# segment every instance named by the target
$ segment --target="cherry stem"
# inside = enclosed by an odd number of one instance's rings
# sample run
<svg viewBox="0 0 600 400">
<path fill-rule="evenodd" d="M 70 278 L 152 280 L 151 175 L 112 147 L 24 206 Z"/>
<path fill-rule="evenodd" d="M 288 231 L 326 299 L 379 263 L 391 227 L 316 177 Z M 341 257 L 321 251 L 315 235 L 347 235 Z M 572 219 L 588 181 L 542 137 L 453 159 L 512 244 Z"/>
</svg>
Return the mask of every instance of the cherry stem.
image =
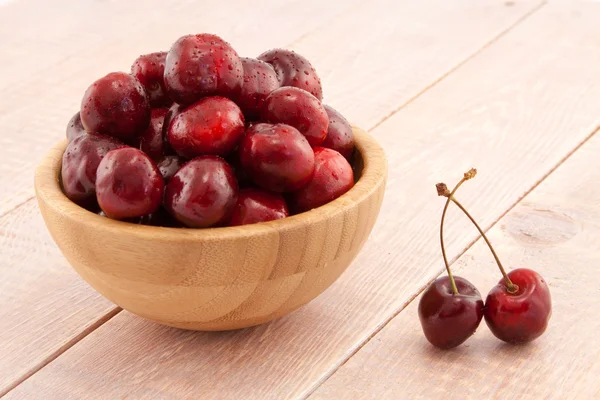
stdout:
<svg viewBox="0 0 600 400">
<path fill-rule="evenodd" d="M 459 294 L 456 284 L 449 265 L 445 248 L 444 237 L 443 230 L 444 232 L 444 224 L 445 218 L 451 199 L 453 195 L 458 189 L 466 180 L 470 179 L 466 174 L 458 183 L 450 193 L 445 184 L 441 183 L 436 186 L 438 191 L 438 195 L 443 196 L 447 196 L 447 198 L 442 214 L 440 225 L 440 240 L 441 250 L 446 270 L 449 277 L 453 294 L 455 295 Z"/>
<path fill-rule="evenodd" d="M 460 202 L 454 197 L 452 192 L 447 199 L 450 200 L 456 204 L 470 220 L 474 225 L 477 229 L 489 248 L 504 278 L 506 282 L 507 287 L 507 291 L 512 294 L 516 293 L 519 289 L 517 285 L 512 282 L 505 271 L 500 260 L 491 243 L 484 232 L 476 221 Z"/>
</svg>

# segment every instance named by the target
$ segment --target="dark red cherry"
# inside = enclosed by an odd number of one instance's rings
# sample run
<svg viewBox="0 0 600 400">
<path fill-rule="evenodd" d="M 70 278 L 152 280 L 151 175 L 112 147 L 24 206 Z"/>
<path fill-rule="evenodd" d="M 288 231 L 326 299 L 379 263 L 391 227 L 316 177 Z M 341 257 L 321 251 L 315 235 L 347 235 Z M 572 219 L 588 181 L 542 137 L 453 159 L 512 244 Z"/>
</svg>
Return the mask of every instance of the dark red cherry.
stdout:
<svg viewBox="0 0 600 400">
<path fill-rule="evenodd" d="M 299 130 L 307 139 L 311 146 L 316 146 L 323 142 L 326 137 L 328 130 L 329 118 L 324 108 L 318 99 L 306 91 L 293 87 L 281 87 L 270 94 L 265 101 L 261 114 L 263 122 L 280 123 L 289 124 Z"/>
<path fill-rule="evenodd" d="M 474 334 L 483 316 L 484 305 L 480 293 L 470 282 L 463 278 L 454 275 L 455 281 L 459 294 L 453 294 L 449 277 L 443 276 L 434 281 L 423 293 L 419 302 L 418 312 L 423 331 L 428 341 L 433 345 L 441 349 L 449 349 L 458 346 Z"/>
<path fill-rule="evenodd" d="M 273 49 L 262 54 L 257 58 L 272 65 L 277 73 L 281 86 L 291 86 L 300 88 L 309 92 L 318 99 L 322 101 L 322 91 L 321 82 L 315 70 L 306 58 L 292 51 L 281 49 Z"/>
<path fill-rule="evenodd" d="M 134 76 L 121 72 L 114 72 L 109 74 L 93 83 L 85 92 L 81 105 L 81 120 L 87 132 L 105 134 L 130 143 L 147 128 L 150 122 L 150 110 L 149 99 L 143 86 Z"/>
<path fill-rule="evenodd" d="M 485 304 L 485 319 L 488 326 L 494 335 L 505 342 L 517 344 L 533 341 L 544 333 L 547 327 L 552 311 L 550 290 L 543 277 L 531 269 L 522 268 L 511 271 L 507 274 L 513 284 L 518 286 L 517 292 L 513 293 L 509 292 L 505 280 L 501 279 L 497 285 L 489 292 Z"/>
<path fill-rule="evenodd" d="M 165 156 L 158 160 L 157 165 L 162 176 L 166 183 L 168 183 L 178 170 L 184 165 L 186 161 L 182 158 L 178 156 L 174 156 Z"/>
<path fill-rule="evenodd" d="M 228 221 L 236 204 L 238 193 L 238 186 L 232 169 L 222 158 L 215 156 L 204 156 L 193 159 L 183 166 L 173 177 L 168 184 L 165 193 L 165 207 L 176 219 L 188 227 L 203 228 L 222 224 Z"/>
<path fill-rule="evenodd" d="M 66 196 L 72 201 L 86 208 L 92 208 L 96 203 L 96 174 L 98 166 L 105 155 L 110 151 L 125 146 L 123 143 L 111 137 L 98 134 L 87 134 L 75 138 L 67 147 L 62 159 L 62 163 L 61 176 L 63 189 Z"/>
<path fill-rule="evenodd" d="M 243 81 L 243 68 L 241 60 L 235 50 L 226 41 L 215 35 L 209 34 L 185 35 L 175 42 L 168 53 L 166 59 L 164 81 L 168 93 L 173 100 L 180 104 L 187 105 L 207 96 L 222 96 L 236 99 L 241 89 Z"/>
<path fill-rule="evenodd" d="M 148 95 L 151 107 L 159 108 L 160 107 L 167 107 L 171 105 L 172 101 L 166 93 L 164 85 L 164 71 L 167 52 L 156 52 L 151 54 L 142 55 L 136 59 L 131 68 L 131 74 L 137 78 L 145 88 Z"/>
<path fill-rule="evenodd" d="M 245 126 L 244 117 L 239 107 L 232 101 L 223 97 L 207 97 L 186 108 L 173 118 L 168 128 L 168 140 L 173 149 L 183 157 L 191 158 L 202 155 L 227 155 L 236 147 L 244 132 Z"/>
<path fill-rule="evenodd" d="M 238 182 L 238 186 L 241 188 L 246 188 L 254 185 L 252 181 L 241 164 L 239 152 L 239 148 L 230 153 L 226 160 L 232 168 Z"/>
<path fill-rule="evenodd" d="M 71 119 L 68 124 L 66 131 L 66 135 L 68 142 L 72 142 L 76 138 L 86 133 L 85 129 L 82 124 L 80 116 L 80 112 L 77 112 Z"/>
<path fill-rule="evenodd" d="M 280 86 L 277 76 L 273 67 L 269 64 L 259 60 L 250 58 L 241 58 L 244 71 L 244 78 L 242 88 L 237 103 L 242 110 L 246 118 L 251 120 L 255 120 L 259 118 L 262 107 L 265 100 L 269 94 Z"/>
<path fill-rule="evenodd" d="M 101 208 L 109 218 L 118 219 L 124 219 L 144 216 L 157 211 L 161 204 L 164 190 L 164 181 L 158 169 L 152 160 L 140 150 L 128 147 L 110 151 L 101 161 L 97 171 L 96 189 L 97 199 Z"/>
<path fill-rule="evenodd" d="M 151 121 L 149 127 L 139 136 L 139 148 L 154 160 L 161 158 L 165 153 L 165 143 L 163 135 L 163 124 L 168 110 L 165 108 L 152 109 L 151 116 Z"/>
<path fill-rule="evenodd" d="M 255 184 L 267 190 L 278 192 L 284 192 L 296 190 L 307 184 L 313 176 L 314 171 L 315 159 L 313 151 L 305 137 L 296 129 L 288 125 L 259 123 L 251 126 L 246 132 L 241 142 L 239 150 L 240 154 L 240 162 L 245 171 Z"/>
<path fill-rule="evenodd" d="M 290 195 L 290 206 L 295 213 L 303 212 L 320 206 L 330 202 L 345 193 L 353 187 L 354 183 L 354 177 L 352 168 L 346 159 L 339 153 L 333 150 L 320 147 L 314 148 L 315 168 L 313 177 L 304 187 Z"/>
<path fill-rule="evenodd" d="M 236 226 L 269 221 L 284 218 L 289 215 L 287 205 L 283 197 L 279 194 L 273 193 L 258 189 L 248 188 L 240 190 L 237 203 L 230 220 L 229 225 Z"/>
<path fill-rule="evenodd" d="M 324 108 L 327 113 L 329 119 L 328 132 L 326 138 L 321 144 L 321 146 L 335 150 L 341 154 L 348 160 L 350 160 L 354 151 L 354 136 L 351 125 L 348 122 L 341 114 L 330 106 L 324 105 Z"/>
</svg>

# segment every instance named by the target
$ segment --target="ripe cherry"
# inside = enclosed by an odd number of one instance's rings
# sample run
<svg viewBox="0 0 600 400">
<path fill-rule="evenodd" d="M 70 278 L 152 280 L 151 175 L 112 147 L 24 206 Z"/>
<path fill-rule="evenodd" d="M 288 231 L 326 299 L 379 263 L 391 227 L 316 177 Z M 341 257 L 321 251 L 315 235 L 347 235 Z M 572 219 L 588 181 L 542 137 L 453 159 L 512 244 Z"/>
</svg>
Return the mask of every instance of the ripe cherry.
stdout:
<svg viewBox="0 0 600 400">
<path fill-rule="evenodd" d="M 83 125 L 88 133 L 99 133 L 114 137 L 127 143 L 132 143 L 136 137 L 144 131 L 149 125 L 151 111 L 147 94 L 142 84 L 134 76 L 121 72 L 114 72 L 109 74 L 93 83 L 86 91 L 81 103 L 81 118 Z"/>
<path fill-rule="evenodd" d="M 328 131 L 325 139 L 320 146 L 332 149 L 337 151 L 341 154 L 348 160 L 350 160 L 353 154 L 355 145 L 354 142 L 354 136 L 352 128 L 348 121 L 344 117 L 343 115 L 331 107 L 324 104 L 324 107 L 329 119 Z"/>
<path fill-rule="evenodd" d="M 244 70 L 244 79 L 241 91 L 237 103 L 244 113 L 245 117 L 250 120 L 255 120 L 259 118 L 262 107 L 265 100 L 269 94 L 280 86 L 276 72 L 271 65 L 260 60 L 249 58 L 241 58 L 242 63 Z"/>
<path fill-rule="evenodd" d="M 162 202 L 164 187 L 164 181 L 158 169 L 150 157 L 140 150 L 130 147 L 126 147 L 110 151 L 103 159 L 97 169 L 96 192 L 99 205 L 107 216 L 114 219 L 123 219 L 139 217 L 157 212 Z"/>
<path fill-rule="evenodd" d="M 157 166 L 166 183 L 168 183 L 175 174 L 185 163 L 185 159 L 178 156 L 171 155 L 169 156 L 165 156 L 157 161 Z"/>
<path fill-rule="evenodd" d="M 319 100 L 308 92 L 304 90 L 293 87 L 281 87 L 270 94 L 266 99 L 261 113 L 262 121 L 266 122 L 287 124 L 294 127 L 306 137 L 311 146 L 316 146 L 322 143 L 325 139 L 327 135 L 329 122 L 329 118 L 325 110 Z"/>
<path fill-rule="evenodd" d="M 443 259 L 448 275 L 437 279 L 425 290 L 420 300 L 418 309 L 420 320 L 424 334 L 431 344 L 441 349 L 448 349 L 453 348 L 461 344 L 474 334 L 482 319 L 484 303 L 478 290 L 466 279 L 459 277 L 453 277 L 446 254 L 443 234 L 445 217 L 450 201 L 450 196 L 443 209 L 440 227 L 440 242 Z M 462 179 L 454 189 L 452 193 L 456 191 L 466 179 Z"/>
<path fill-rule="evenodd" d="M 68 124 L 66 130 L 66 136 L 69 142 L 71 142 L 78 137 L 86 133 L 85 129 L 82 124 L 80 116 L 80 112 L 77 112 L 71 119 Z"/>
<path fill-rule="evenodd" d="M 168 110 L 165 108 L 156 108 L 151 110 L 151 121 L 148 127 L 139 137 L 139 148 L 154 160 L 161 158 L 165 153 L 165 143 L 163 135 L 163 124 Z"/>
<path fill-rule="evenodd" d="M 323 99 L 321 82 L 315 70 L 309 61 L 304 57 L 292 51 L 283 49 L 274 49 L 263 53 L 257 59 L 271 64 L 275 70 L 279 79 L 281 86 L 288 86 L 297 87 L 305 90 L 309 92 L 319 100 Z"/>
<path fill-rule="evenodd" d="M 172 102 L 166 92 L 164 85 L 164 71 L 167 52 L 157 52 L 154 53 L 142 55 L 136 59 L 131 68 L 131 74 L 137 78 L 145 88 L 148 94 L 151 107 L 168 107 Z"/>
</svg>

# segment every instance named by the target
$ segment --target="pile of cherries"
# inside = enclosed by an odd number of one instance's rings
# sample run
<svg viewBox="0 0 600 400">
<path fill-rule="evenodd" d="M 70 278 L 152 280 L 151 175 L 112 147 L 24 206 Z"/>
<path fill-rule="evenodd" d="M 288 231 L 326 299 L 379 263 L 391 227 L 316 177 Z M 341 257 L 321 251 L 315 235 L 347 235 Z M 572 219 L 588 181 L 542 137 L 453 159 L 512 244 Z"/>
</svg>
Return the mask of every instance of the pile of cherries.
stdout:
<svg viewBox="0 0 600 400">
<path fill-rule="evenodd" d="M 199 228 L 242 225 L 278 219 L 324 205 L 345 193 L 354 185 L 354 173 L 349 162 L 354 152 L 354 140 L 351 127 L 342 114 L 322 103 L 322 89 L 319 77 L 307 59 L 292 51 L 277 49 L 265 52 L 255 59 L 239 57 L 235 50 L 220 37 L 210 34 L 181 36 L 168 51 L 143 55 L 133 62 L 130 74 L 122 72 L 111 73 L 93 83 L 85 92 L 80 109 L 67 126 L 68 146 L 62 159 L 62 186 L 67 197 L 81 206 L 110 218 L 141 224 Z"/>
<path fill-rule="evenodd" d="M 451 192 L 444 183 L 437 184 L 438 194 L 447 198 L 440 225 L 440 239 L 443 257 L 448 275 L 436 279 L 424 292 L 420 300 L 418 310 L 423 332 L 430 343 L 441 349 L 451 349 L 461 344 L 474 334 L 483 317 L 493 334 L 498 338 L 508 343 L 515 344 L 527 343 L 541 336 L 546 330 L 552 312 L 550 291 L 547 283 L 537 272 L 526 268 L 519 268 L 506 273 L 493 247 L 482 229 L 461 203 L 453 196 L 462 184 L 476 175 L 476 169 L 469 170 Z M 496 286 L 490 291 L 484 303 L 478 290 L 466 279 L 452 275 L 445 251 L 443 231 L 446 212 L 451 201 L 457 205 L 474 224 L 490 249 L 503 276 Z"/>
</svg>

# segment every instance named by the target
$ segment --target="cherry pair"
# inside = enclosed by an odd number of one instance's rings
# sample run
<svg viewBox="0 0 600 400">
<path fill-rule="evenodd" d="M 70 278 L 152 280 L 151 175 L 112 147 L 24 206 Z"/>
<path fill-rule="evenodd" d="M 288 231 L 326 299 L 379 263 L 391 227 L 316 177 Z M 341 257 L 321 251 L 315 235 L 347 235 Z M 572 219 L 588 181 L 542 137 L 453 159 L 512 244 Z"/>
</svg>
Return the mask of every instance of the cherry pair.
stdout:
<svg viewBox="0 0 600 400">
<path fill-rule="evenodd" d="M 447 197 L 440 225 L 440 238 L 442 253 L 448 275 L 436 279 L 424 292 L 419 303 L 418 311 L 424 333 L 429 342 L 438 348 L 445 349 L 453 348 L 463 343 L 475 332 L 483 317 L 494 335 L 507 343 L 516 344 L 529 342 L 541 336 L 546 330 L 551 314 L 551 298 L 549 288 L 543 277 L 531 269 L 521 268 L 506 273 L 494 249 L 482 229 L 454 195 L 462 184 L 476 175 L 476 169 L 466 172 L 461 180 L 451 192 L 444 183 L 437 184 L 438 195 Z M 452 275 L 446 255 L 443 234 L 445 216 L 450 202 L 455 203 L 473 223 L 490 249 L 503 276 L 496 286 L 490 291 L 484 303 L 478 290 L 466 279 Z"/>
</svg>

